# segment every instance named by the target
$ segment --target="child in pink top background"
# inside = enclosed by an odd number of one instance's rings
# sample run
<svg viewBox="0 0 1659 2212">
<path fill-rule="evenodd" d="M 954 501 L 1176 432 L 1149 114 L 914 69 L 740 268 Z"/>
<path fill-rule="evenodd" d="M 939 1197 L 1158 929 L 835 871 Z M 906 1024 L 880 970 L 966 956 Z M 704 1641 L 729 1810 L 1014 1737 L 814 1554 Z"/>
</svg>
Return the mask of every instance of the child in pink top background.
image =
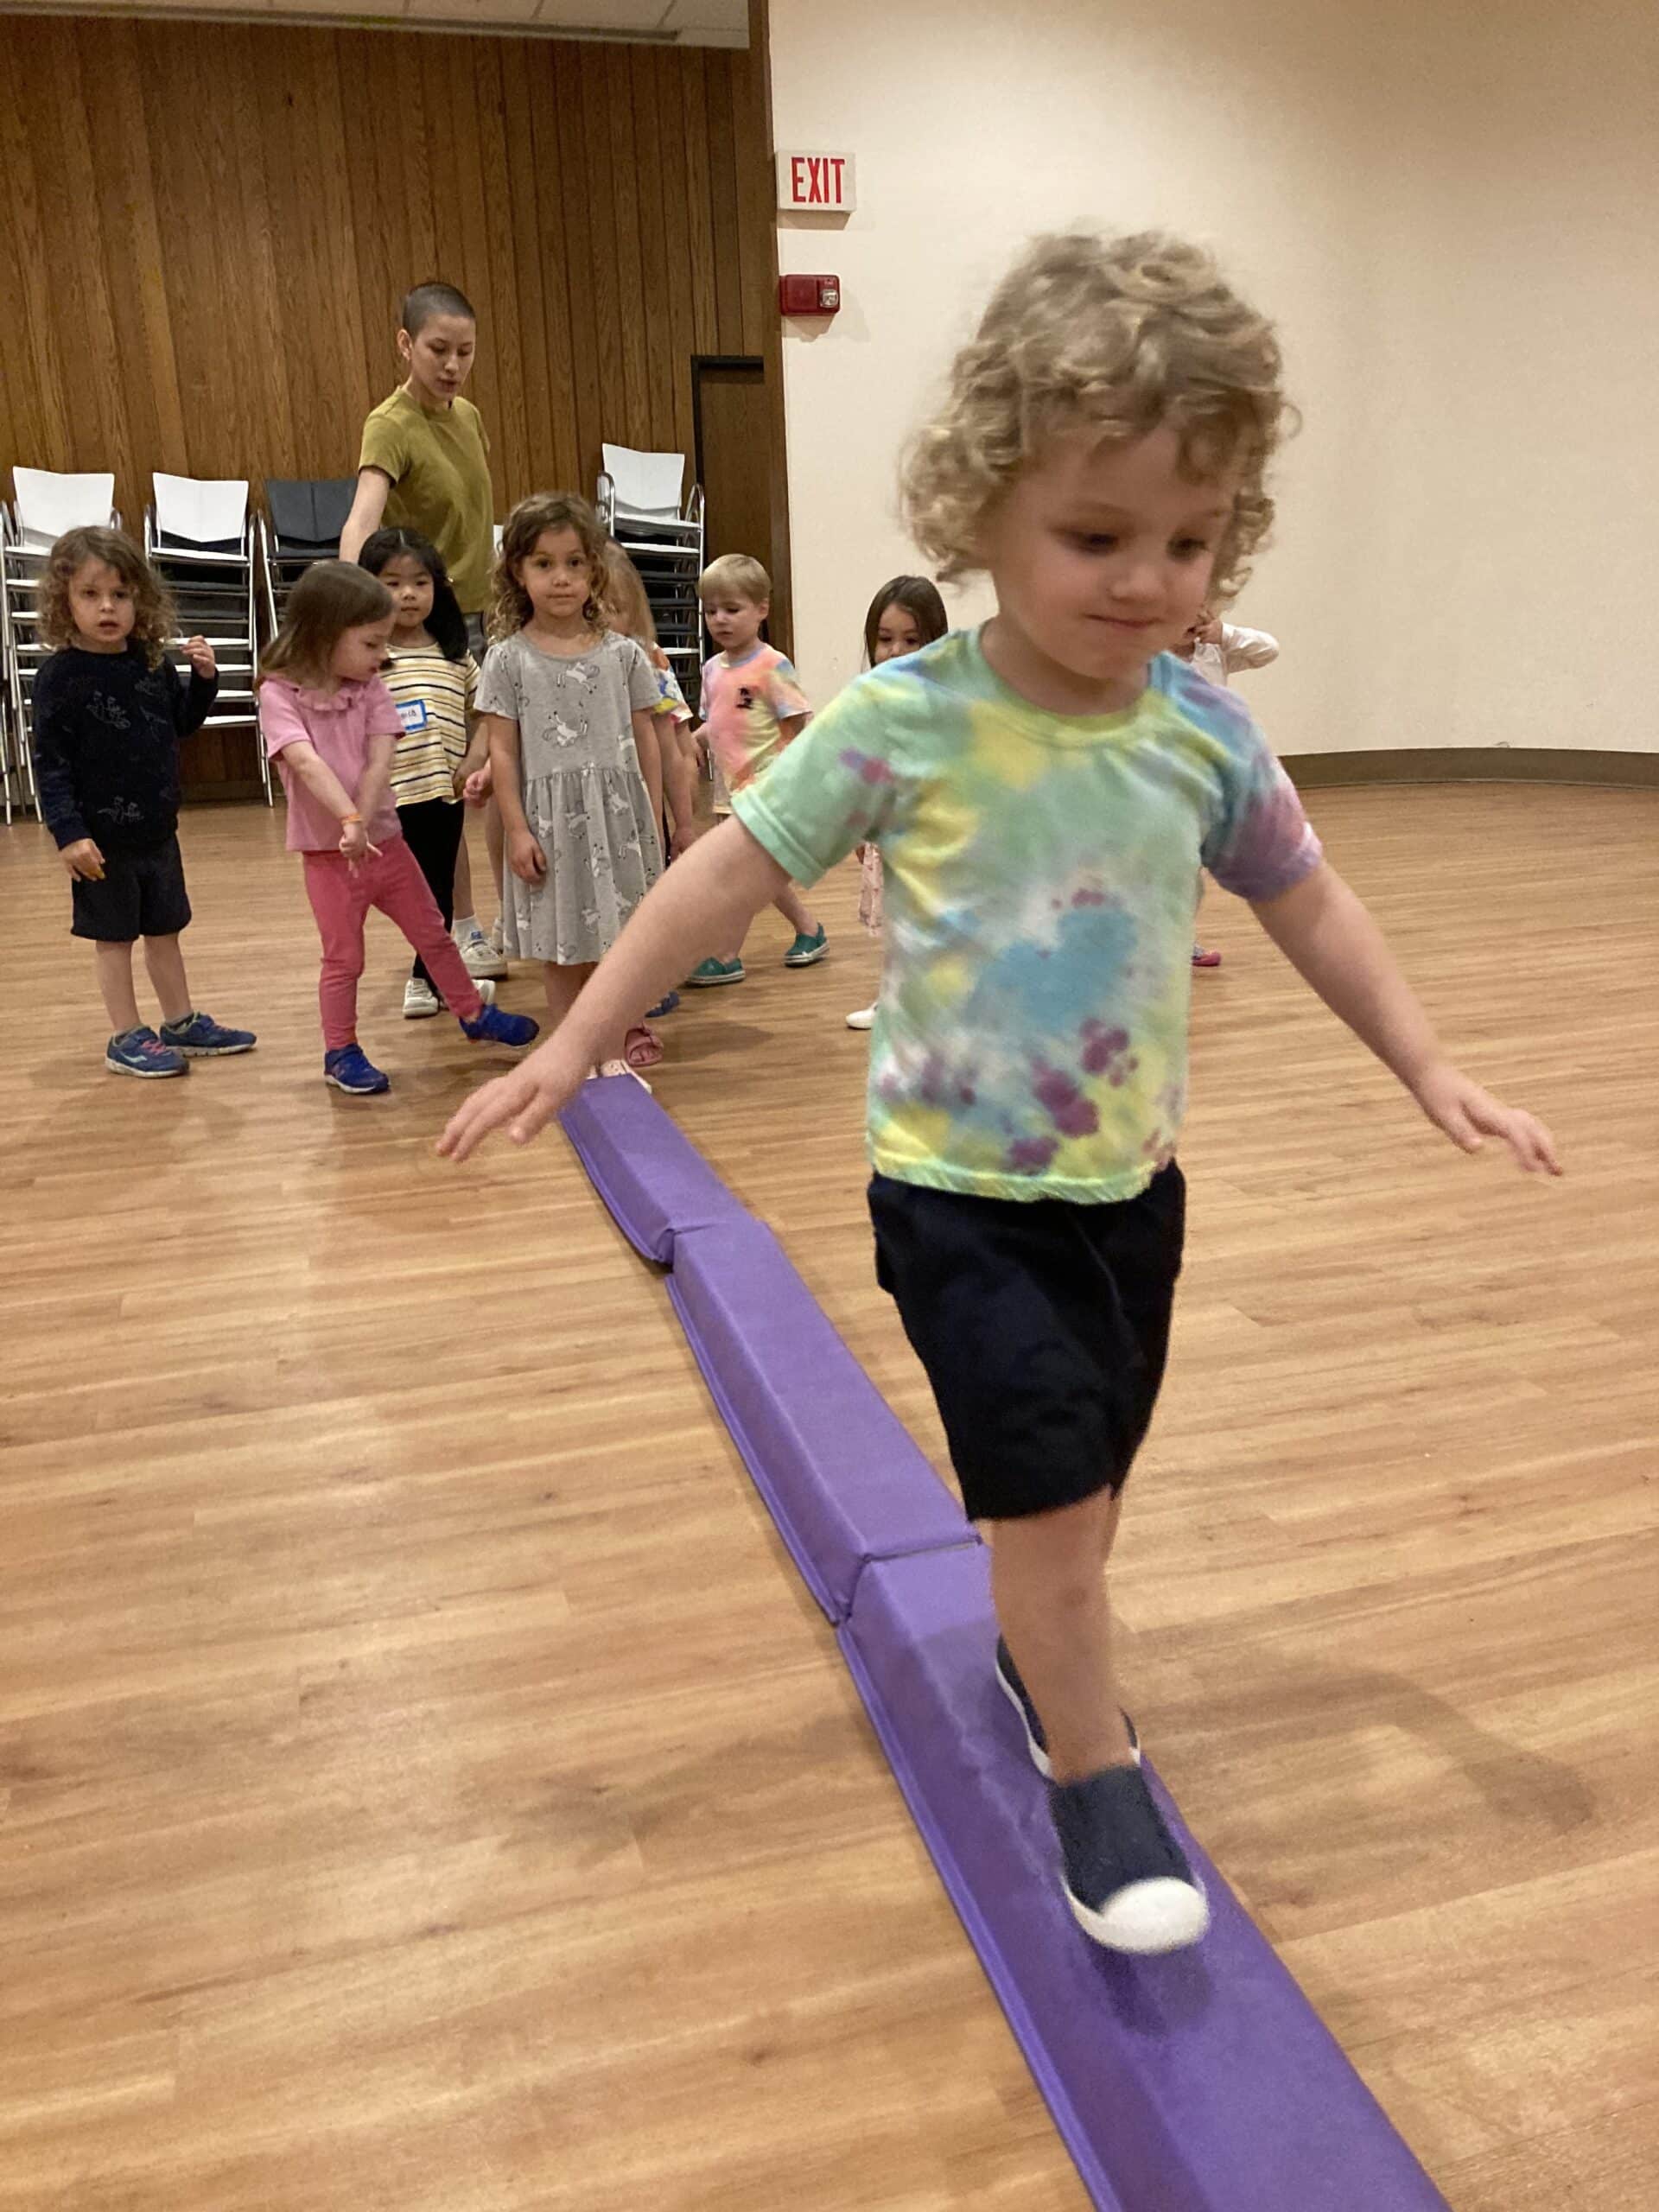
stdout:
<svg viewBox="0 0 1659 2212">
<path fill-rule="evenodd" d="M 702 683 L 702 738 L 720 772 L 716 811 L 729 811 L 728 795 L 758 781 L 804 726 L 811 709 L 789 660 L 760 637 L 769 611 L 771 582 L 763 566 L 748 556 L 726 555 L 709 564 L 699 580 L 699 596 L 710 635 L 721 650 L 703 665 Z M 796 931 L 783 964 L 798 969 L 817 963 L 827 951 L 827 934 L 791 884 L 774 903 Z M 713 956 L 702 962 L 688 980 L 696 987 L 741 983 L 745 977 L 741 938 L 728 957 Z"/>
<path fill-rule="evenodd" d="M 392 628 L 392 599 L 380 581 L 353 564 L 323 561 L 307 569 L 291 593 L 283 628 L 262 658 L 258 699 L 262 738 L 288 795 L 287 847 L 303 855 L 307 890 L 323 944 L 320 993 L 326 1083 L 353 1096 L 389 1090 L 391 1079 L 369 1062 L 356 1038 L 356 995 L 365 957 L 364 925 L 371 906 L 389 915 L 424 960 L 441 994 L 470 1039 L 520 1047 L 537 1035 L 537 1023 L 490 1005 L 465 964 L 400 829 L 390 785 L 392 756 L 401 728 L 397 709 L 379 675 Z"/>
</svg>

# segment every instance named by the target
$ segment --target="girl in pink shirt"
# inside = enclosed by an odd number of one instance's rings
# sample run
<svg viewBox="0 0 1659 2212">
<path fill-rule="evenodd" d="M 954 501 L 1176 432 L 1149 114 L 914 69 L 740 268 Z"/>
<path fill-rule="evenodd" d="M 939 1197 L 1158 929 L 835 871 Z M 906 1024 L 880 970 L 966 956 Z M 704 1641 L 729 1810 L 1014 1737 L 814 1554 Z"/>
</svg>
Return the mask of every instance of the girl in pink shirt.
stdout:
<svg viewBox="0 0 1659 2212">
<path fill-rule="evenodd" d="M 522 1048 L 537 1035 L 537 1023 L 490 1005 L 467 969 L 400 829 L 390 791 L 391 764 L 400 728 L 398 711 L 379 676 L 394 622 L 391 597 L 382 582 L 355 565 L 328 560 L 308 569 L 290 594 L 283 628 L 260 660 L 259 716 L 263 741 L 282 779 L 288 798 L 286 846 L 304 855 L 306 887 L 323 944 L 320 990 L 326 1082 L 353 1096 L 385 1092 L 391 1080 L 366 1059 L 356 1036 L 356 984 L 364 967 L 364 922 L 371 906 L 389 915 L 423 960 L 447 1004 L 473 1039 Z"/>
</svg>

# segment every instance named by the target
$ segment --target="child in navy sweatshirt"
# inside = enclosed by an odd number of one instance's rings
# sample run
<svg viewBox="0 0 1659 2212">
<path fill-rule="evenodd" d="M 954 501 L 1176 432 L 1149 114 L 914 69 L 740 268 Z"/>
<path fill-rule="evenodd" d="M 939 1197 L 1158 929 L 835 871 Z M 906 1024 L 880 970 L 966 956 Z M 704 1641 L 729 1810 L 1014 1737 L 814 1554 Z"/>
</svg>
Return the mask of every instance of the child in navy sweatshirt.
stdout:
<svg viewBox="0 0 1659 2212">
<path fill-rule="evenodd" d="M 40 667 L 33 692 L 34 749 L 42 814 L 73 881 L 72 934 L 94 942 L 99 984 L 112 1027 L 105 1064 L 112 1071 L 147 1078 L 185 1075 L 191 1058 L 246 1052 L 256 1045 L 252 1033 L 224 1027 L 192 1005 L 179 940 L 191 917 L 177 837 L 180 741 L 201 726 L 218 691 L 213 649 L 198 635 L 183 647 L 193 671 L 187 683 L 162 656 L 175 617 L 165 586 L 129 538 L 110 529 L 77 528 L 56 541 L 40 582 L 39 636 L 57 649 Z M 131 950 L 139 939 L 163 1017 L 159 1035 L 139 1020 Z"/>
</svg>

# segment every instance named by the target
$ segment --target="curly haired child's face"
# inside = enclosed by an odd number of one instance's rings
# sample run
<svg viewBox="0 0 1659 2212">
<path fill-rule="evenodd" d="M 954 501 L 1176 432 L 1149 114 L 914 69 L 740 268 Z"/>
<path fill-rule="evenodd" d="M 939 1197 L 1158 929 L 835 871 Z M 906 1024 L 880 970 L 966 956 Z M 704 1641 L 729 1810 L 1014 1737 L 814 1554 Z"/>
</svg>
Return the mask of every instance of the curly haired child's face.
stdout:
<svg viewBox="0 0 1659 2212">
<path fill-rule="evenodd" d="M 998 634 L 1041 684 L 1046 668 L 1067 696 L 1055 703 L 1068 711 L 1108 711 L 1128 704 L 1144 686 L 1147 664 L 1155 654 L 1179 645 L 1203 611 L 1215 558 L 1232 512 L 1236 486 L 1230 479 L 1195 484 L 1179 468 L 1179 435 L 1165 426 L 1129 444 L 1103 444 L 1083 434 L 1058 439 L 1015 482 L 987 523 L 982 550 L 998 595 Z M 1080 689 L 1086 704 L 1070 703 Z"/>
<path fill-rule="evenodd" d="M 124 652 L 136 620 L 136 605 L 131 588 L 116 568 L 99 559 L 89 559 L 81 564 L 69 581 L 67 597 L 70 613 L 77 634 L 76 642 L 86 650 L 112 654 Z"/>
<path fill-rule="evenodd" d="M 533 616 L 556 626 L 580 623 L 593 589 L 594 567 L 577 532 L 569 526 L 555 531 L 543 531 L 529 553 L 514 564 L 514 575 L 531 601 Z"/>
</svg>

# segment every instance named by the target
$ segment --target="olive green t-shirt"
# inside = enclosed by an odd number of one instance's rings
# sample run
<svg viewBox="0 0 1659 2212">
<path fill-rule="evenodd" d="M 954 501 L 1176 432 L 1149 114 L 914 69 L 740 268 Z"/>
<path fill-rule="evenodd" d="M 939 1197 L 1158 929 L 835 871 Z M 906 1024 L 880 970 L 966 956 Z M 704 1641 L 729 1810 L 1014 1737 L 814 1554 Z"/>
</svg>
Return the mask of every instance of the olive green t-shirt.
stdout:
<svg viewBox="0 0 1659 2212">
<path fill-rule="evenodd" d="M 441 411 L 429 411 L 401 387 L 371 411 L 365 423 L 359 468 L 373 467 L 391 480 L 384 518 L 387 525 L 414 529 L 431 539 L 444 560 L 462 613 L 477 614 L 486 603 L 493 554 L 493 494 L 486 438 L 479 411 L 469 401 L 459 397 Z"/>
</svg>

